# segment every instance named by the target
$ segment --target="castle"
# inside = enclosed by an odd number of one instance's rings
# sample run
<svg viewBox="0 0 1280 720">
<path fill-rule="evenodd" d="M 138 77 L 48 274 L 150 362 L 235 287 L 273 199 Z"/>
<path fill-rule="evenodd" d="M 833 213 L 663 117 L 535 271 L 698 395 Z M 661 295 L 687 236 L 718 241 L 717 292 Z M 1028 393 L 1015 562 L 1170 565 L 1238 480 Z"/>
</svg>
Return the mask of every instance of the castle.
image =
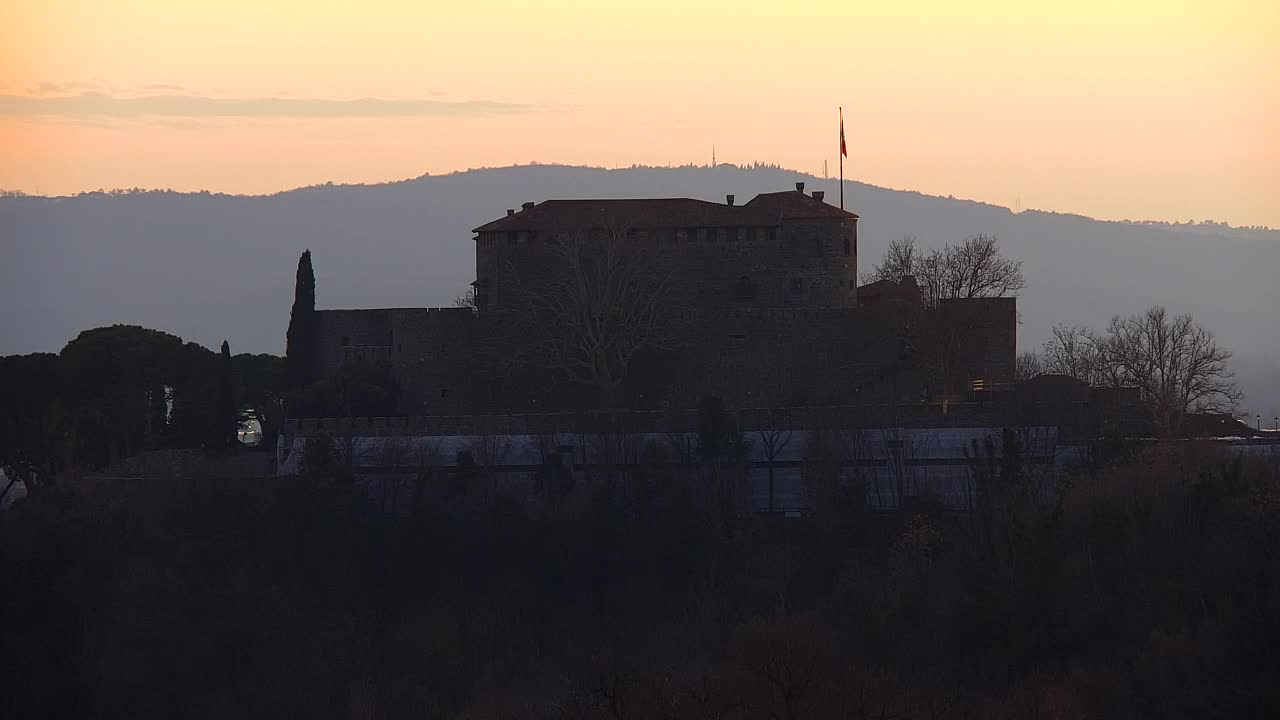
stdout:
<svg viewBox="0 0 1280 720">
<path fill-rule="evenodd" d="M 947 300 L 926 308 L 910 279 L 858 288 L 858 216 L 828 204 L 820 191 L 807 193 L 799 182 L 793 190 L 761 194 L 739 205 L 731 194 L 723 204 L 691 199 L 562 200 L 529 203 L 475 229 L 476 273 L 470 307 L 316 311 L 314 373 L 330 378 L 346 363 L 362 360 L 390 367 L 398 384 L 397 415 L 409 417 L 543 413 L 592 409 L 653 410 L 694 408 L 702 397 L 716 394 L 731 408 L 847 406 L 960 400 L 1011 385 L 1014 373 L 1017 314 L 1015 298 Z M 531 314 L 543 280 L 563 289 L 574 272 L 612 292 L 614 279 L 599 279 L 600 267 L 580 268 L 564 248 L 577 237 L 626 254 L 633 266 L 616 280 L 639 298 L 646 330 L 661 321 L 664 331 L 632 341 L 607 399 L 575 377 L 569 362 L 537 362 L 538 333 L 573 323 L 572 308 L 559 308 L 563 317 Z M 625 311 L 612 298 L 586 322 Z"/>
</svg>

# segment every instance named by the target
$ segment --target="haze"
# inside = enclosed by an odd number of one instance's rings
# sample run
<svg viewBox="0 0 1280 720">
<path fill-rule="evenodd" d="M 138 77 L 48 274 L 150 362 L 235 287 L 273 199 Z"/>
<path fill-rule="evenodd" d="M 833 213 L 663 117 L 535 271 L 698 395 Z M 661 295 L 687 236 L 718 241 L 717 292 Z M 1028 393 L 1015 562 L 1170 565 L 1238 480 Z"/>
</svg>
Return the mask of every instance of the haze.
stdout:
<svg viewBox="0 0 1280 720">
<path fill-rule="evenodd" d="M 371 182 L 467 168 L 537 161 L 612 166 L 707 163 L 714 143 L 720 162 L 771 162 L 821 175 L 825 160 L 836 174 L 836 106 L 844 105 L 850 151 L 845 176 L 873 184 L 1113 219 L 1216 219 L 1239 225 L 1280 225 L 1280 137 L 1277 127 L 1280 6 L 1272 2 L 1081 2 L 1048 7 L 1038 3 L 772 3 L 760 7 L 739 3 L 381 3 L 137 2 L 97 3 L 44 0 L 0 7 L 0 188 L 49 195 L 120 186 L 261 193 L 320 182 Z"/>
</svg>

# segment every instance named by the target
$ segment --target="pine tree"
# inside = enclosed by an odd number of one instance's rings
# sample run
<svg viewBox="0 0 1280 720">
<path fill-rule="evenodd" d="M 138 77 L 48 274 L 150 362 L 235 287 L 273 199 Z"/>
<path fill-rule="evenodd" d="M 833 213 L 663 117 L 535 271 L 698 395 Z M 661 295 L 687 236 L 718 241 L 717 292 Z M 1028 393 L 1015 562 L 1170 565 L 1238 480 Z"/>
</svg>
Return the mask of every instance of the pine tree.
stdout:
<svg viewBox="0 0 1280 720">
<path fill-rule="evenodd" d="M 288 385 L 292 391 L 301 390 L 311 383 L 311 364 L 314 347 L 315 282 L 309 248 L 302 254 L 298 263 L 295 286 L 295 297 L 291 312 L 290 322 L 287 333 L 286 356 L 286 372 Z"/>
</svg>

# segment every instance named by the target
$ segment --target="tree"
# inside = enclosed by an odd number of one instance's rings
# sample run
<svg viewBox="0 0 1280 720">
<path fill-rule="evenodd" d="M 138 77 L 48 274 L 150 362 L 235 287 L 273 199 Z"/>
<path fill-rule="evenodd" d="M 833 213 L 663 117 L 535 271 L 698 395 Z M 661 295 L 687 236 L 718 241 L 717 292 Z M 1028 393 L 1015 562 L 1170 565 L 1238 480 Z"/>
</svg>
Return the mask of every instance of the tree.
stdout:
<svg viewBox="0 0 1280 720">
<path fill-rule="evenodd" d="M 872 271 L 862 276 L 862 283 L 867 284 L 883 280 L 900 283 L 908 276 L 915 276 L 923 270 L 924 256 L 922 252 L 915 247 L 915 237 L 905 234 L 900 240 L 895 240 L 891 242 L 881 262 L 873 267 Z"/>
<path fill-rule="evenodd" d="M 1034 351 L 1027 351 L 1019 354 L 1016 359 L 1014 377 L 1015 382 L 1022 382 L 1037 377 L 1045 372 L 1044 362 L 1042 356 L 1038 353 Z"/>
<path fill-rule="evenodd" d="M 228 341 L 224 340 L 221 346 L 218 369 L 217 403 L 214 433 L 214 447 L 221 449 L 233 448 L 238 440 L 239 414 L 235 396 L 232 362 Z"/>
<path fill-rule="evenodd" d="M 1143 313 L 1127 317 L 1115 316 L 1110 323 L 1106 337 L 1097 341 L 1098 351 L 1105 367 L 1121 381 L 1138 389 L 1158 433 L 1166 438 L 1178 435 L 1188 412 L 1223 413 L 1234 411 L 1242 395 L 1228 366 L 1232 353 L 1218 345 L 1211 333 L 1197 325 L 1189 314 L 1170 316 L 1163 306 L 1155 306 Z"/>
<path fill-rule="evenodd" d="M 260 425 L 264 441 L 273 442 L 279 431 L 284 417 L 284 405 L 287 389 L 284 358 L 267 354 L 253 354 L 244 353 L 233 356 L 232 361 L 237 382 L 237 393 L 242 411 L 252 410 Z"/>
<path fill-rule="evenodd" d="M 874 266 L 871 271 L 862 275 L 862 283 L 870 283 L 885 280 L 899 283 L 907 276 L 914 276 L 919 270 L 923 261 L 923 253 L 915 247 L 915 236 L 905 235 L 900 239 L 892 241 L 887 249 L 881 262 Z"/>
<path fill-rule="evenodd" d="M 913 276 L 920 286 L 924 305 L 935 308 L 941 300 L 999 297 L 1014 295 L 1026 286 L 1021 270 L 1021 263 L 1003 257 L 1000 252 L 998 241 L 994 236 L 979 234 L 968 237 L 959 245 L 946 245 L 940 250 L 935 249 L 926 254 L 916 248 L 914 238 L 908 236 L 891 244 L 882 261 L 863 281 L 889 280 L 900 283 L 907 276 Z"/>
<path fill-rule="evenodd" d="M 1045 372 L 1065 375 L 1081 380 L 1093 386 L 1103 384 L 1106 374 L 1102 357 L 1100 352 L 1101 340 L 1083 326 L 1075 325 L 1055 324 L 1051 330 L 1051 337 L 1043 344 L 1043 356 Z"/>
<path fill-rule="evenodd" d="M 180 349 L 181 365 L 177 370 L 173 389 L 171 427 L 172 442 L 174 446 L 190 448 L 213 448 L 218 446 L 220 437 L 219 420 L 220 365 L 218 355 L 195 343 L 187 343 Z"/>
<path fill-rule="evenodd" d="M 309 248 L 300 257 L 296 273 L 295 293 L 286 340 L 286 372 L 291 389 L 299 390 L 309 385 L 312 381 L 311 365 L 315 348 L 315 280 Z"/>
<path fill-rule="evenodd" d="M 29 355 L 0 357 L 0 397 L 4 398 L 3 409 L 0 413 L 0 468 L 9 479 L 0 490 L 1 499 L 15 482 L 22 482 L 30 496 L 53 484 L 58 468 L 69 460 L 66 439 L 69 428 L 60 373 L 60 357 L 54 354 L 39 353 Z"/>
<path fill-rule="evenodd" d="M 70 416 L 73 452 L 77 462 L 92 467 L 100 467 L 142 450 L 168 446 L 174 439 L 173 418 L 166 418 L 170 389 L 184 389 L 196 379 L 181 338 L 165 333 L 136 326 L 115 325 L 83 331 L 60 352 L 60 374 Z M 207 350 L 190 344 L 207 354 Z"/>
<path fill-rule="evenodd" d="M 521 331 L 530 334 L 524 355 L 535 364 L 560 372 L 571 381 L 595 389 L 604 403 L 611 404 L 629 371 L 634 357 L 643 350 L 669 348 L 676 333 L 678 314 L 671 301 L 671 274 L 668 266 L 645 251 L 642 245 L 628 240 L 626 232 L 614 227 L 599 232 L 563 234 L 549 241 L 549 267 L 509 272 L 519 300 L 515 305 Z"/>
</svg>

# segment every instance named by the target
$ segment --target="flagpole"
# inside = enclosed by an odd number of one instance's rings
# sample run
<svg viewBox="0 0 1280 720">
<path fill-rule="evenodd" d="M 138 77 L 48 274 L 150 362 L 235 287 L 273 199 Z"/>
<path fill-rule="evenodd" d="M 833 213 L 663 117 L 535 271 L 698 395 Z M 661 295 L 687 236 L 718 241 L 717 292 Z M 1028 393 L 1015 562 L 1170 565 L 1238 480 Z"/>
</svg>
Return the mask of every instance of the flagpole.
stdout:
<svg viewBox="0 0 1280 720">
<path fill-rule="evenodd" d="M 839 166 L 840 177 L 839 186 L 840 210 L 844 211 L 844 186 L 843 163 L 844 150 L 843 143 L 844 143 L 843 128 L 842 107 L 839 107 L 840 119 L 840 138 L 841 144 L 839 156 L 840 159 Z"/>
</svg>

